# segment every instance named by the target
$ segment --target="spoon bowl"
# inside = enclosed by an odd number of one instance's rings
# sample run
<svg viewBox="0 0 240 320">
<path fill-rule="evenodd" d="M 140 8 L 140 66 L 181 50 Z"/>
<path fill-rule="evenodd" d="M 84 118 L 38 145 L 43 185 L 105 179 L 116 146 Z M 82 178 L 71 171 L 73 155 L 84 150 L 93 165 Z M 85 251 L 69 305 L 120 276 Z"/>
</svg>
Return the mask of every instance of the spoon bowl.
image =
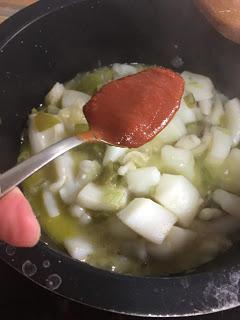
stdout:
<svg viewBox="0 0 240 320">
<path fill-rule="evenodd" d="M 0 176 L 0 198 L 44 166 L 59 156 L 77 146 L 85 142 L 107 141 L 110 144 L 114 144 L 125 147 L 137 147 L 142 145 L 156 136 L 169 122 L 179 108 L 184 88 L 184 83 L 182 78 L 174 72 L 165 68 L 150 68 L 137 74 L 113 81 L 107 84 L 98 92 L 92 98 L 84 107 L 84 112 L 86 117 L 90 124 L 91 130 L 81 134 L 63 140 L 49 147 L 26 160 Z M 129 101 L 129 95 L 133 96 Z M 129 110 L 131 110 L 132 116 L 130 115 Z"/>
</svg>

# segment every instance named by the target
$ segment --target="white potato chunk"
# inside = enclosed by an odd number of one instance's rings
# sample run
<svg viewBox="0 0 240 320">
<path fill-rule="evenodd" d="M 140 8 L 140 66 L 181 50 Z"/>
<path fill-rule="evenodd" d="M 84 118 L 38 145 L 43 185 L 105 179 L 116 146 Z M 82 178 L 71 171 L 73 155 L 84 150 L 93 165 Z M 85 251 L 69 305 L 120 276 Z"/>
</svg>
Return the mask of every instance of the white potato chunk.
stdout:
<svg viewBox="0 0 240 320">
<path fill-rule="evenodd" d="M 57 106 L 53 105 L 48 105 L 47 108 L 47 112 L 51 114 L 56 115 L 58 114 L 60 110 Z"/>
<path fill-rule="evenodd" d="M 163 143 L 168 144 L 176 142 L 178 140 L 187 133 L 186 128 L 183 122 L 179 117 L 175 116 L 169 123 L 157 136 Z"/>
<path fill-rule="evenodd" d="M 99 175 L 101 171 L 101 167 L 97 160 L 84 160 L 80 162 L 78 175 L 77 176 L 77 180 L 79 184 L 80 188 L 84 187 L 86 184 L 90 182 L 95 180 Z"/>
<path fill-rule="evenodd" d="M 126 175 L 129 171 L 134 170 L 136 169 L 136 165 L 131 161 L 128 162 L 124 165 L 119 167 L 118 171 L 118 175 L 122 176 Z"/>
<path fill-rule="evenodd" d="M 223 210 L 228 213 L 232 215 L 240 218 L 240 197 L 236 195 L 220 189 L 218 189 L 213 192 L 213 200 L 219 205 L 220 205 Z"/>
<path fill-rule="evenodd" d="M 52 192 L 56 192 L 60 190 L 64 185 L 66 182 L 73 183 L 73 160 L 70 152 L 66 152 L 66 153 L 60 156 L 56 159 L 55 159 L 53 163 L 54 165 L 57 177 L 57 181 L 51 184 L 49 188 Z M 68 187 L 71 189 L 71 186 Z"/>
<path fill-rule="evenodd" d="M 222 188 L 233 193 L 239 194 L 240 192 L 240 172 L 239 168 L 240 160 L 240 149 L 236 148 L 233 148 L 230 153 L 229 155 L 223 164 L 221 168 L 221 175 L 219 175 L 220 180 Z"/>
<path fill-rule="evenodd" d="M 184 98 L 182 98 L 181 102 L 180 107 L 176 115 L 177 115 L 177 117 L 181 119 L 184 124 L 192 123 L 197 121 L 195 110 L 195 108 L 192 108 L 188 107 L 184 100 Z"/>
<path fill-rule="evenodd" d="M 210 166 L 218 166 L 222 164 L 225 159 L 226 159 L 230 152 L 232 141 L 231 136 L 221 128 L 215 127 L 212 130 L 212 138 L 209 150 L 205 159 L 205 163 Z"/>
<path fill-rule="evenodd" d="M 81 106 L 78 106 L 78 104 L 73 104 L 73 105 L 67 108 L 61 109 L 59 113 L 59 116 L 63 122 L 66 129 L 69 133 L 73 134 L 75 133 L 76 125 L 83 125 L 87 126 L 87 122 L 85 117 Z"/>
<path fill-rule="evenodd" d="M 222 119 L 224 114 L 224 111 L 223 104 L 218 94 L 217 93 L 214 99 L 213 106 L 211 114 L 209 118 L 210 118 L 210 123 L 214 125 L 220 125 Z"/>
<path fill-rule="evenodd" d="M 194 170 L 195 163 L 193 155 L 191 151 L 186 149 L 178 148 L 168 145 L 167 145 L 162 148 L 161 153 L 161 159 L 165 168 L 172 171 L 177 174 L 180 174 L 186 176 L 189 180 L 193 179 L 195 173 Z"/>
<path fill-rule="evenodd" d="M 199 101 L 199 107 L 202 114 L 206 116 L 210 115 L 212 108 L 213 103 L 212 99 L 207 99 Z"/>
<path fill-rule="evenodd" d="M 233 145 L 236 146 L 240 141 L 240 102 L 238 98 L 234 98 L 234 99 L 228 101 L 225 105 L 225 113 L 224 118 L 226 126 L 226 127 L 229 131 L 229 132 L 232 136 Z"/>
<path fill-rule="evenodd" d="M 93 252 L 94 250 L 93 245 L 86 239 L 82 237 L 78 237 L 74 238 L 71 238 L 67 239 L 64 241 L 64 245 L 69 254 L 75 259 L 79 260 L 84 262 Z"/>
<path fill-rule="evenodd" d="M 192 149 L 192 154 L 193 152 L 194 157 L 201 157 L 204 153 L 209 147 L 211 143 L 212 139 L 212 132 L 210 132 L 207 128 L 204 132 L 203 136 L 201 140 L 201 143 L 196 147 Z"/>
<path fill-rule="evenodd" d="M 90 214 L 83 208 L 77 205 L 72 205 L 69 209 L 70 212 L 73 217 L 78 218 L 79 222 L 84 225 L 89 224 L 92 220 L 92 218 Z"/>
<path fill-rule="evenodd" d="M 221 209 L 215 208 L 203 208 L 200 212 L 198 216 L 199 218 L 200 219 L 206 221 L 213 220 L 218 218 L 224 215 L 224 213 Z"/>
<path fill-rule="evenodd" d="M 91 174 L 94 178 L 97 177 L 100 172 L 101 168 L 100 164 L 95 160 L 82 160 L 80 163 L 80 164 L 79 168 L 81 172 L 87 174 Z"/>
<path fill-rule="evenodd" d="M 62 98 L 62 106 L 63 108 L 67 108 L 73 106 L 78 106 L 81 110 L 83 106 L 89 101 L 91 97 L 88 95 L 82 92 L 74 90 L 64 90 L 64 92 Z"/>
<path fill-rule="evenodd" d="M 77 181 L 73 180 L 67 180 L 69 181 L 65 182 L 64 186 L 59 190 L 59 194 L 61 198 L 64 203 L 69 205 L 74 202 L 79 191 L 80 187 L 79 183 Z"/>
<path fill-rule="evenodd" d="M 196 107 L 194 110 L 194 112 L 196 116 L 197 121 L 202 121 L 204 118 L 203 114 L 201 113 L 200 108 Z"/>
<path fill-rule="evenodd" d="M 159 245 L 148 243 L 147 246 L 147 250 L 150 255 L 157 259 L 162 259 L 160 260 L 168 259 L 173 257 L 177 254 L 181 253 L 187 250 L 193 243 L 197 236 L 197 233 L 191 230 L 185 229 L 175 226 L 173 226 L 169 233 L 163 242 Z"/>
<path fill-rule="evenodd" d="M 113 78 L 115 79 L 119 79 L 126 76 L 135 74 L 139 71 L 133 66 L 128 64 L 124 64 L 114 63 L 113 66 Z"/>
<path fill-rule="evenodd" d="M 63 139 L 65 135 L 65 131 L 63 123 L 59 123 L 44 131 L 37 131 L 35 127 L 35 120 L 34 122 L 35 115 L 31 115 L 29 118 L 29 128 L 28 133 L 31 149 L 34 154 L 39 152 L 51 145 Z"/>
<path fill-rule="evenodd" d="M 176 218 L 174 214 L 153 201 L 149 199 L 143 198 L 136 198 L 130 202 L 127 207 L 120 211 L 117 215 L 122 222 L 132 229 L 137 233 L 148 240 L 154 243 L 158 244 L 162 243 L 176 221 Z"/>
<path fill-rule="evenodd" d="M 187 71 L 184 71 L 181 75 L 185 81 L 185 88 L 188 92 L 192 93 L 196 101 L 206 100 L 207 99 L 211 99 L 213 96 L 214 87 L 212 81 L 207 77 L 199 74 L 195 74 Z"/>
<path fill-rule="evenodd" d="M 49 105 L 55 105 L 55 106 L 59 104 L 61 100 L 65 89 L 63 84 L 57 83 L 56 83 L 47 95 L 45 99 L 46 104 Z"/>
<path fill-rule="evenodd" d="M 46 211 L 49 216 L 49 217 L 54 218 L 59 216 L 60 214 L 60 213 L 55 196 L 51 191 L 47 190 L 47 188 L 46 187 L 43 191 L 42 195 L 43 199 L 43 203 L 45 207 Z"/>
<path fill-rule="evenodd" d="M 121 187 L 101 186 L 94 183 L 88 183 L 79 193 L 76 200 L 79 205 L 83 207 L 91 210 L 102 211 L 115 211 L 120 209 L 125 206 L 127 202 L 128 194 L 126 189 Z"/>
<path fill-rule="evenodd" d="M 136 150 L 131 150 L 124 155 L 122 159 L 120 159 L 120 163 L 124 165 L 130 162 L 132 162 L 135 166 L 139 166 L 140 167 L 145 166 L 149 159 L 149 155 L 147 153 Z"/>
<path fill-rule="evenodd" d="M 105 166 L 106 165 L 110 162 L 115 162 L 117 161 L 127 152 L 128 148 L 124 148 L 112 146 L 107 146 L 103 161 L 103 165 Z"/>
<path fill-rule="evenodd" d="M 201 204 L 202 200 L 198 191 L 184 176 L 178 175 L 163 174 L 157 187 L 154 198 L 158 202 L 171 211 L 177 216 L 179 225 L 184 227 L 188 227 L 194 219 Z"/>
<path fill-rule="evenodd" d="M 239 230 L 240 230 L 240 219 L 230 215 L 225 215 L 223 216 L 218 218 L 211 221 L 204 221 L 199 219 L 195 219 L 191 225 L 190 228 L 200 234 L 213 234 L 230 235 Z"/>
<path fill-rule="evenodd" d="M 126 177 L 129 191 L 135 194 L 135 195 L 142 196 L 149 194 L 150 189 L 156 185 L 157 185 L 160 179 L 160 174 L 159 170 L 155 167 L 142 167 L 144 168 L 140 168 L 133 170 L 128 171 Z"/>
<path fill-rule="evenodd" d="M 187 135 L 183 137 L 175 144 L 176 147 L 185 149 L 190 150 L 194 149 L 195 148 L 201 144 L 201 140 L 195 135 Z"/>
</svg>

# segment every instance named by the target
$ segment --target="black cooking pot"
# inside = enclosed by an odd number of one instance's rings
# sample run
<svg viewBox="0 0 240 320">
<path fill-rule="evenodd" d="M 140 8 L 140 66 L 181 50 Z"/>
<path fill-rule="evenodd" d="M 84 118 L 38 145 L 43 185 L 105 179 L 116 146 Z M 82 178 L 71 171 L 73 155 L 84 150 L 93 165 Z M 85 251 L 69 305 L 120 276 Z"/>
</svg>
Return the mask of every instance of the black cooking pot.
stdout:
<svg viewBox="0 0 240 320">
<path fill-rule="evenodd" d="M 77 72 L 92 69 L 101 65 L 108 65 L 115 62 L 136 62 L 162 65 L 181 71 L 185 69 L 211 76 L 219 89 L 231 97 L 239 95 L 240 89 L 238 78 L 240 73 L 240 47 L 225 39 L 211 28 L 194 6 L 193 1 L 187 0 L 44 0 L 22 11 L 0 26 L 0 115 L 1 119 L 0 132 L 0 149 L 2 153 L 0 160 L 0 169 L 4 171 L 14 165 L 19 149 L 21 133 L 26 122 L 27 116 L 32 107 L 39 105 L 46 93 L 56 81 L 64 81 L 73 77 Z M 139 277 L 127 276 L 100 270 L 72 259 L 41 241 L 34 249 L 16 249 L 0 243 L 0 257 L 10 265 L 37 283 L 63 296 L 88 305 L 121 313 L 154 316 L 172 316 L 204 314 L 239 306 L 240 292 L 237 285 L 240 279 L 240 249 L 237 245 L 223 256 L 191 273 L 169 277 Z"/>
</svg>

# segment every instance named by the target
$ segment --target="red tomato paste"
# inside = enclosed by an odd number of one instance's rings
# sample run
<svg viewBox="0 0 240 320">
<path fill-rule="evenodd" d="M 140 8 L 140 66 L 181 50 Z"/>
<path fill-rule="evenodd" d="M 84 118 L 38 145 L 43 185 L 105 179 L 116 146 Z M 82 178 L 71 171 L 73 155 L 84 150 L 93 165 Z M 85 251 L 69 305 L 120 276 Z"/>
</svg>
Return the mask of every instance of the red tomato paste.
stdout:
<svg viewBox="0 0 240 320">
<path fill-rule="evenodd" d="M 166 68 L 157 67 L 145 70 L 137 74 L 113 81 L 106 85 L 92 97 L 90 101 L 85 106 L 83 110 L 87 120 L 89 121 L 91 131 L 85 135 L 81 135 L 82 138 L 89 139 L 93 136 L 98 140 L 102 140 L 112 145 L 134 148 L 139 147 L 155 137 L 169 122 L 179 108 L 180 103 L 184 88 L 184 82 L 180 75 Z"/>
</svg>

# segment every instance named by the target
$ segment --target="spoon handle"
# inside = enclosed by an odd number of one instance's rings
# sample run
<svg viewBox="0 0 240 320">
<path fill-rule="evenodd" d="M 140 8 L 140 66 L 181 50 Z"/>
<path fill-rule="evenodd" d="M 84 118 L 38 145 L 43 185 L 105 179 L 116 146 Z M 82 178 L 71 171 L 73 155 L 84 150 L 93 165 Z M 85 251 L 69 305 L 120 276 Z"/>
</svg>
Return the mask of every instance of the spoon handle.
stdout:
<svg viewBox="0 0 240 320">
<path fill-rule="evenodd" d="M 87 141 L 85 141 L 73 136 L 74 137 L 67 138 L 47 148 L 26 160 L 11 169 L 0 175 L 0 198 L 10 191 L 16 186 L 18 185 L 41 168 L 59 156 L 71 149 Z"/>
</svg>

